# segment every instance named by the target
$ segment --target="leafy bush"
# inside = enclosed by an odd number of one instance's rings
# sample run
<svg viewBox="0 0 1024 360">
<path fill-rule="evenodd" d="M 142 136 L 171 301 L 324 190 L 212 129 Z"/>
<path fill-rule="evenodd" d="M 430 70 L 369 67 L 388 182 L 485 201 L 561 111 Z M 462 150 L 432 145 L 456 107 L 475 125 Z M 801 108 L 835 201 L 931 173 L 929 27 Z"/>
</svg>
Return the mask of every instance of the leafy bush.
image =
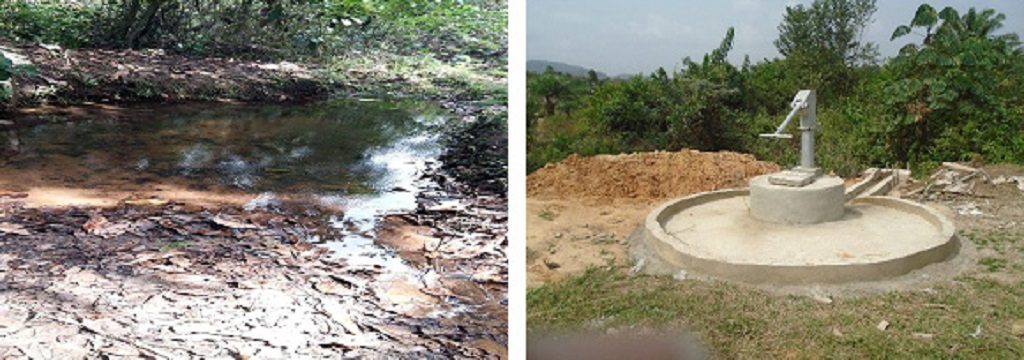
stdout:
<svg viewBox="0 0 1024 360">
<path fill-rule="evenodd" d="M 15 75 L 35 72 L 35 68 L 29 65 L 14 65 L 13 61 L 0 53 L 0 82 L 5 82 L 11 79 Z M 12 89 L 6 84 L 0 84 L 0 101 L 8 100 L 12 93 Z"/>
<path fill-rule="evenodd" d="M 70 47 L 158 48 L 187 53 L 269 58 L 357 54 L 378 51 L 409 55 L 429 52 L 444 60 L 453 60 L 460 56 L 482 57 L 500 54 L 506 42 L 506 14 L 504 1 L 416 0 L 255 0 L 198 1 L 176 0 L 120 0 L 67 2 L 54 0 L 7 0 L 0 3 L 0 36 L 16 41 L 54 43 Z"/>
<path fill-rule="evenodd" d="M 896 156 L 901 161 L 918 162 L 968 159 L 977 154 L 994 161 L 1024 161 L 1024 155 L 1013 146 L 1024 128 L 1024 119 L 1012 111 L 1012 103 L 1020 103 L 1022 50 L 1016 34 L 995 35 L 1005 17 L 990 10 L 978 11 L 972 8 L 962 16 L 950 6 L 939 12 L 925 4 L 920 6 L 911 24 L 897 27 L 893 34 L 893 39 L 908 35 L 914 27 L 923 28 L 924 38 L 922 44 L 908 44 L 889 65 L 895 79 L 885 89 L 886 99 L 892 113 L 899 114 L 891 119 L 892 130 L 888 135 Z"/>
<path fill-rule="evenodd" d="M 0 1 L 0 37 L 19 42 L 29 42 L 59 44 L 70 47 L 77 47 L 85 45 L 91 42 L 94 35 L 94 28 L 99 8 L 91 3 L 75 2 L 68 2 L 53 0 L 29 1 L 21 0 Z"/>
<path fill-rule="evenodd" d="M 799 142 L 758 139 L 755 134 L 772 131 L 789 111 L 788 102 L 801 87 L 824 86 L 828 91 L 818 91 L 818 119 L 821 124 L 817 144 L 817 161 L 823 168 L 848 177 L 869 166 L 908 166 L 921 176 L 940 162 L 982 158 L 991 162 L 1024 163 L 1024 51 L 1016 34 L 996 34 L 1006 17 L 991 10 L 970 10 L 961 15 L 950 7 L 938 12 L 927 5 L 921 5 L 910 24 L 896 28 L 893 38 L 909 35 L 912 28 L 920 28 L 924 39 L 901 50 L 899 55 L 879 65 L 871 45 L 853 41 L 874 12 L 874 0 L 817 0 L 811 6 L 788 9 L 778 44 L 785 57 L 752 64 L 747 60 L 739 70 L 724 60 L 732 43 L 731 33 L 699 63 L 685 59 L 683 70 L 670 75 L 663 70 L 626 80 L 592 82 L 551 72 L 528 75 L 528 154 L 529 172 L 573 153 L 585 154 L 688 148 L 743 151 L 786 166 L 797 163 Z M 548 99 L 556 99 L 560 108 L 578 108 L 573 114 L 545 110 Z M 804 55 L 815 52 L 832 54 L 818 59 Z M 827 24 L 819 29 L 807 24 Z"/>
</svg>

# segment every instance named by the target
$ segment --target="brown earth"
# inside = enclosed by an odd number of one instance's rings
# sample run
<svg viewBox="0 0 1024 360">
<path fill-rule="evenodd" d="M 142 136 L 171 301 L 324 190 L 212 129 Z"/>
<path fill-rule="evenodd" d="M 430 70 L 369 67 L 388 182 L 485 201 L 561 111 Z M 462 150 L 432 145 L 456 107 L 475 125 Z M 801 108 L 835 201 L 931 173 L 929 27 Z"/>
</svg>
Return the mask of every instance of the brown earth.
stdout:
<svg viewBox="0 0 1024 360">
<path fill-rule="evenodd" d="M 559 198 L 564 199 L 600 198 L 666 199 L 697 192 L 745 186 L 747 179 L 757 175 L 778 171 L 778 165 L 756 160 L 752 155 L 729 152 L 702 152 L 694 150 L 682 150 L 678 152 L 654 152 L 584 157 L 573 154 L 561 162 L 547 165 L 528 176 L 527 185 L 528 196 L 537 199 Z"/>
<path fill-rule="evenodd" d="M 50 103 L 73 104 L 85 101 L 118 102 L 147 100 L 152 101 L 218 100 L 225 99 L 248 101 L 292 101 L 324 98 L 340 85 L 328 81 L 324 72 L 316 65 L 285 62 L 268 62 L 246 61 L 231 58 L 199 57 L 166 54 L 161 50 L 124 50 L 47 48 L 40 46 L 6 46 L 10 53 L 33 66 L 36 72 L 16 75 L 13 80 L 14 100 L 4 105 L 13 108 Z"/>
<path fill-rule="evenodd" d="M 733 187 L 745 187 L 747 179 L 758 174 L 777 171 L 778 165 L 756 161 L 752 156 L 733 153 L 702 153 L 684 150 L 678 153 L 661 152 L 589 157 L 572 156 L 559 163 L 550 164 L 527 177 L 527 286 L 535 287 L 583 272 L 589 267 L 614 266 L 631 266 L 627 240 L 651 209 L 664 201 L 693 193 Z M 956 268 L 1006 285 L 1017 281 L 1008 270 L 979 272 L 975 260 L 989 261 L 992 268 L 1005 267 L 1024 261 L 1020 253 L 1008 251 L 1005 242 L 1020 236 L 1024 227 L 1024 193 L 1012 183 L 993 184 L 978 177 L 972 194 L 953 194 L 936 191 L 924 195 L 918 190 L 928 185 L 928 181 L 911 181 L 895 192 L 934 208 L 952 218 L 963 241 L 970 241 L 963 250 L 970 254 L 960 261 L 970 263 Z M 854 294 L 925 286 L 908 278 L 883 284 L 868 284 L 859 287 L 823 289 L 835 294 Z M 989 165 L 981 168 L 991 178 L 1023 176 L 1024 167 L 1013 165 Z M 778 293 L 804 293 L 805 288 L 781 289 L 772 290 Z"/>
<path fill-rule="evenodd" d="M 586 157 L 572 155 L 563 161 L 547 165 L 527 177 L 527 283 L 530 288 L 584 271 L 590 266 L 628 265 L 629 260 L 627 239 L 650 210 L 660 202 L 692 193 L 744 186 L 752 176 L 778 171 L 778 165 L 757 160 L 751 155 L 729 152 L 705 152 L 684 150 L 677 152 L 656 152 Z"/>
<path fill-rule="evenodd" d="M 481 226 L 480 220 L 503 212 L 503 202 L 493 199 L 468 206 L 473 214 L 428 209 L 388 218 L 378 241 L 401 245 L 393 236 L 419 239 L 419 246 L 407 243 L 398 252 L 414 269 L 414 273 L 392 272 L 379 266 L 362 264 L 346 257 L 332 257 L 308 241 L 337 236 L 324 218 L 337 215 L 308 209 L 250 211 L 235 207 L 211 208 L 172 203 L 163 205 L 43 209 L 27 209 L 20 202 L 0 196 L 0 358 L 394 358 L 505 358 L 507 282 L 503 221 L 489 221 L 487 236 L 461 236 Z"/>
</svg>

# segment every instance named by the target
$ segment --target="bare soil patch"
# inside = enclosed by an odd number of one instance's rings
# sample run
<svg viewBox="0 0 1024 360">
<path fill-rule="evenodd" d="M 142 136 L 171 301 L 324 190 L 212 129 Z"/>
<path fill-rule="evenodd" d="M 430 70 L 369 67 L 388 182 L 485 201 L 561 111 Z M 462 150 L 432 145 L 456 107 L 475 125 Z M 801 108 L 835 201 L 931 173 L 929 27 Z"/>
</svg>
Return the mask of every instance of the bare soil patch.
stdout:
<svg viewBox="0 0 1024 360">
<path fill-rule="evenodd" d="M 694 150 L 682 150 L 678 152 L 652 152 L 586 157 L 571 155 L 563 161 L 548 165 L 529 175 L 527 181 L 528 196 L 537 199 L 628 198 L 667 199 L 697 192 L 745 186 L 748 179 L 754 176 L 779 171 L 778 165 L 756 160 L 752 155 L 729 152 L 702 152 Z"/>
<path fill-rule="evenodd" d="M 161 50 L 66 49 L 37 46 L 12 47 L 9 52 L 20 55 L 36 68 L 36 74 L 19 74 L 13 80 L 15 91 L 14 101 L 6 105 L 12 108 L 48 103 L 77 103 L 85 101 L 120 102 L 145 100 L 158 101 L 212 100 L 225 99 L 248 101 L 289 101 L 325 98 L 337 84 L 327 81 L 324 72 L 316 65 L 285 62 L 268 62 L 246 61 L 232 58 L 192 57 L 165 53 Z"/>
<path fill-rule="evenodd" d="M 527 222 L 527 251 L 528 285 L 532 287 L 557 280 L 571 274 L 577 274 L 592 266 L 629 265 L 628 239 L 650 209 L 665 200 L 698 192 L 745 186 L 752 176 L 778 171 L 778 165 L 757 160 L 751 155 L 728 152 L 705 152 L 683 150 L 678 152 L 658 152 L 584 157 L 573 155 L 559 163 L 550 164 L 528 176 Z"/>
</svg>

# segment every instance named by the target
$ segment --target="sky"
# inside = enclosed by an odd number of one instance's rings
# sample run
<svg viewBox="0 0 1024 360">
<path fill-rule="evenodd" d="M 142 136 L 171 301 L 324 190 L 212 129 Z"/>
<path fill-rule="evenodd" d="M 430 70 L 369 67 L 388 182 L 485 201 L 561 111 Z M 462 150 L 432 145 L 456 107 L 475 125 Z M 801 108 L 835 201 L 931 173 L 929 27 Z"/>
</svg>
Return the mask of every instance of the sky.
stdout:
<svg viewBox="0 0 1024 360">
<path fill-rule="evenodd" d="M 678 69 L 686 55 L 697 61 L 718 46 L 729 26 L 735 27 L 734 47 L 728 58 L 735 64 L 740 64 L 747 54 L 752 62 L 780 56 L 773 44 L 778 34 L 777 28 L 787 5 L 809 4 L 812 0 L 720 0 L 714 1 L 652 0 L 527 0 L 527 59 L 558 61 L 595 69 L 613 76 L 623 74 L 648 73 L 662 66 L 668 70 Z M 893 0 L 879 0 L 872 22 L 862 39 L 878 44 L 883 57 L 895 56 L 903 45 L 911 41 L 919 42 L 921 38 L 910 35 L 890 43 L 889 39 L 896 26 L 909 23 L 921 1 Z M 962 13 L 970 7 L 995 9 L 1007 15 L 1002 32 L 1014 32 L 1024 36 L 1024 2 L 1017 0 L 929 0 L 930 4 L 938 10 L 951 5 Z"/>
</svg>

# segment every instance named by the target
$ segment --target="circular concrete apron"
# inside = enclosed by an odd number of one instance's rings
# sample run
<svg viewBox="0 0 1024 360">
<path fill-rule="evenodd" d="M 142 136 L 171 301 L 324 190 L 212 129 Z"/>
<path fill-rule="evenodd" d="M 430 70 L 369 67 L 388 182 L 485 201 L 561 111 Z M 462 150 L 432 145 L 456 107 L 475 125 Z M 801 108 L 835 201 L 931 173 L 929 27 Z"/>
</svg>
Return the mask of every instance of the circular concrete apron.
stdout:
<svg viewBox="0 0 1024 360">
<path fill-rule="evenodd" d="M 938 212 L 917 203 L 890 197 L 869 197 L 856 199 L 847 204 L 844 215 L 838 220 L 810 225 L 789 225 L 772 223 L 756 219 L 749 215 L 749 194 L 747 190 L 726 190 L 697 194 L 665 203 L 654 210 L 645 220 L 643 240 L 646 246 L 667 265 L 683 270 L 725 279 L 750 283 L 791 284 L 832 283 L 880 280 L 901 275 L 930 264 L 948 259 L 957 252 L 958 246 L 952 223 Z"/>
</svg>

